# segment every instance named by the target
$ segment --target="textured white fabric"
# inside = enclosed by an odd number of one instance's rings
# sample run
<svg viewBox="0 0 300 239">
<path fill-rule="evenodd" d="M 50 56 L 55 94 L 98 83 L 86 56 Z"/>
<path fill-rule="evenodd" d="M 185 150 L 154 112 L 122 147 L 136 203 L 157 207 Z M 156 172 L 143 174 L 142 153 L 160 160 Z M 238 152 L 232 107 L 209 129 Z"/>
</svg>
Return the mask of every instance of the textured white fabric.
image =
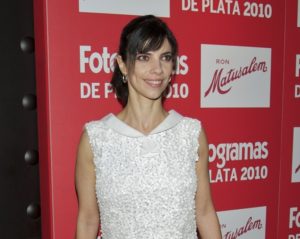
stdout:
<svg viewBox="0 0 300 239">
<path fill-rule="evenodd" d="M 196 239 L 195 204 L 195 196 L 197 181 L 195 169 L 195 162 L 198 158 L 198 137 L 202 126 L 198 120 L 184 117 L 172 110 L 163 122 L 149 134 L 145 135 L 118 119 L 115 115 L 110 114 L 100 120 L 87 123 L 86 128 L 94 156 L 96 179 L 96 194 L 100 210 L 102 234 L 103 239 Z"/>
</svg>

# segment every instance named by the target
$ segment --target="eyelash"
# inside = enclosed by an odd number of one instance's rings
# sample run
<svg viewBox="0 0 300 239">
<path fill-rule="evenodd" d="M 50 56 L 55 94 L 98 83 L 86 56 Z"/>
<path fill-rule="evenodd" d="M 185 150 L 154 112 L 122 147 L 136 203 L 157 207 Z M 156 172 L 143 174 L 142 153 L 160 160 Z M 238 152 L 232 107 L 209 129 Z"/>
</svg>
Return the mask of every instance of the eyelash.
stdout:
<svg viewBox="0 0 300 239">
<path fill-rule="evenodd" d="M 146 61 L 150 58 L 149 57 L 148 55 L 138 54 L 140 55 L 137 55 L 136 59 L 140 61 Z"/>
<path fill-rule="evenodd" d="M 136 58 L 136 60 L 141 61 L 147 61 L 149 60 L 149 56 L 144 54 L 138 54 Z M 168 62 L 172 60 L 172 55 L 170 54 L 165 54 L 167 55 L 163 55 L 162 58 L 163 61 L 167 61 Z"/>
<path fill-rule="evenodd" d="M 168 62 L 172 60 L 172 55 L 170 54 L 166 54 L 168 55 L 164 55 L 163 58 L 166 59 L 164 60 Z"/>
</svg>

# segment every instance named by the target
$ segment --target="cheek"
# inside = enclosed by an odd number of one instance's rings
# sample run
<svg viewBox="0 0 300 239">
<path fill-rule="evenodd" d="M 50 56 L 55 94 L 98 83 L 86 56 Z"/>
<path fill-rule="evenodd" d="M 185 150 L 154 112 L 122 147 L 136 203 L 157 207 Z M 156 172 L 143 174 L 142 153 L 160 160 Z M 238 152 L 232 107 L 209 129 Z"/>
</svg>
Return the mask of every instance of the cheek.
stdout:
<svg viewBox="0 0 300 239">
<path fill-rule="evenodd" d="M 146 67 L 141 68 L 143 67 L 135 68 L 135 69 L 130 75 L 134 80 L 134 78 L 136 79 L 141 78 L 146 75 L 147 71 L 147 67 L 145 66 Z"/>
<path fill-rule="evenodd" d="M 128 76 L 129 80 L 132 84 L 136 85 L 134 84 L 139 84 L 143 78 L 143 76 L 141 72 L 133 72 L 129 75 Z"/>
<path fill-rule="evenodd" d="M 173 63 L 166 63 L 165 65 L 164 63 L 164 68 L 165 72 L 169 72 L 167 73 L 172 72 L 174 71 Z"/>
</svg>

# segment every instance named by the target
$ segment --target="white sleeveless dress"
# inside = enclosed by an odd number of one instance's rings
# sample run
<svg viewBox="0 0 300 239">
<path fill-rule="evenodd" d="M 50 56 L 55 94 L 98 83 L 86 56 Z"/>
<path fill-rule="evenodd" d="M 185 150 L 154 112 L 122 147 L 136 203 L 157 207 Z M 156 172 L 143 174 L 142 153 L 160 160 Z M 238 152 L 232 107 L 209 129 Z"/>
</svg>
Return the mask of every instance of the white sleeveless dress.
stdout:
<svg viewBox="0 0 300 239">
<path fill-rule="evenodd" d="M 197 239 L 195 213 L 195 195 L 197 183 L 195 168 L 195 162 L 198 158 L 198 138 L 201 128 L 200 122 L 195 119 L 184 117 L 172 109 L 163 122 L 159 125 L 149 134 L 145 135 L 120 120 L 114 115 L 110 114 L 100 120 L 87 123 L 85 127 L 88 135 L 94 156 L 94 160 L 96 176 L 96 194 L 100 211 L 102 238 L 107 239 Z"/>
</svg>

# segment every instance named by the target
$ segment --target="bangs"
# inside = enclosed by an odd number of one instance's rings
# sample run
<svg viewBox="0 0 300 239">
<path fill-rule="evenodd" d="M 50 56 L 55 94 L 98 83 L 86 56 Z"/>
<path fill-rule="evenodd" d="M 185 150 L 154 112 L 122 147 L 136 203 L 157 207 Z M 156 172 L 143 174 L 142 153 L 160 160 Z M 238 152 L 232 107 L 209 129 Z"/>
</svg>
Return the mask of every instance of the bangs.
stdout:
<svg viewBox="0 0 300 239">
<path fill-rule="evenodd" d="M 165 30 L 162 28 L 157 26 L 157 23 L 155 26 L 151 26 L 151 24 L 148 25 L 150 26 L 141 28 L 133 33 L 130 38 L 128 48 L 129 58 L 135 58 L 137 54 L 142 53 L 146 53 L 146 52 L 158 50 L 162 45 L 164 41 L 167 37 Z"/>
<path fill-rule="evenodd" d="M 137 44 L 136 48 L 137 54 L 140 53 L 146 53 L 146 52 L 158 50 L 162 45 L 165 39 L 166 39 L 166 35 L 163 34 L 163 32 L 154 31 L 153 33 L 145 34 Z"/>
</svg>

